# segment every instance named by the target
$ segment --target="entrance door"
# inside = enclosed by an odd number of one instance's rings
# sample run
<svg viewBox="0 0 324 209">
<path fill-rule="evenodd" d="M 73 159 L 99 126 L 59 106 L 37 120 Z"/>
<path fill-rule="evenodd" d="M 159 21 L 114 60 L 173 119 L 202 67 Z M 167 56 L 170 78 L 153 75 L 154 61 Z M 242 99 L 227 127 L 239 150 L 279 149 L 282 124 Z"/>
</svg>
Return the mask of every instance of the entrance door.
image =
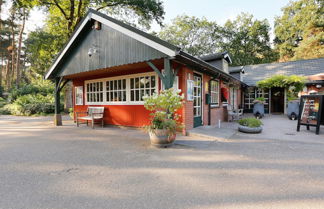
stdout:
<svg viewBox="0 0 324 209">
<path fill-rule="evenodd" d="M 271 113 L 284 113 L 284 89 L 282 88 L 272 88 L 271 91 Z"/>
<path fill-rule="evenodd" d="M 202 125 L 202 79 L 201 75 L 195 74 L 194 73 L 194 78 L 193 93 L 194 105 L 193 109 L 194 121 L 194 127 L 197 127 Z"/>
</svg>

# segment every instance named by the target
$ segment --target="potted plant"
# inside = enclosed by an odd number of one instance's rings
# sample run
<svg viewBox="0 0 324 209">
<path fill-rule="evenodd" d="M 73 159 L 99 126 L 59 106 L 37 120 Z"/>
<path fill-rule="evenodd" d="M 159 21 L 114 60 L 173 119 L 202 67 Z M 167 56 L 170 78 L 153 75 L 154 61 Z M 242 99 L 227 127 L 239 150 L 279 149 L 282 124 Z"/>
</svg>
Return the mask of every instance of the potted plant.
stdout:
<svg viewBox="0 0 324 209">
<path fill-rule="evenodd" d="M 176 137 L 176 133 L 182 126 L 179 121 L 179 115 L 175 112 L 182 107 L 184 95 L 179 95 L 180 91 L 175 92 L 173 89 L 169 89 L 160 92 L 159 94 L 154 93 L 151 97 L 145 96 L 143 97 L 144 101 L 144 106 L 147 110 L 151 111 L 150 125 L 146 126 L 146 129 L 149 134 L 151 143 L 153 146 L 160 147 L 167 147 L 173 144 Z"/>
<path fill-rule="evenodd" d="M 256 118 L 258 118 L 258 119 L 263 117 L 265 112 L 264 109 L 265 98 L 263 97 L 257 97 L 259 98 L 255 98 L 254 102 L 253 100 L 254 105 L 253 109 L 253 113 Z"/>
<path fill-rule="evenodd" d="M 249 133 L 261 133 L 262 131 L 262 123 L 259 119 L 253 118 L 245 118 L 238 121 L 239 125 L 238 129 L 240 132 Z"/>
</svg>

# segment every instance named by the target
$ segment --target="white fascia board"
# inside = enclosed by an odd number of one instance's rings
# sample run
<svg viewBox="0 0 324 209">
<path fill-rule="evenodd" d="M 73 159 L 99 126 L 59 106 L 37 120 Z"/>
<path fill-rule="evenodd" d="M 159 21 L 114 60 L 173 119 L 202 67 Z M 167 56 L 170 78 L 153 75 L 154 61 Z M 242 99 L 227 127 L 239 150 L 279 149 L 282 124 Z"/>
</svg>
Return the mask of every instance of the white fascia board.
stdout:
<svg viewBox="0 0 324 209">
<path fill-rule="evenodd" d="M 98 15 L 94 14 L 93 13 L 91 18 L 100 22 L 120 32 L 124 34 L 153 48 L 171 57 L 173 57 L 177 55 L 176 51 L 173 50 L 147 38 L 141 35 L 126 28 L 121 26 L 102 17 Z"/>
<path fill-rule="evenodd" d="M 46 75 L 45 74 L 45 79 L 48 79 L 50 75 L 53 71 L 57 65 L 63 57 L 66 52 L 70 47 L 79 34 L 87 23 L 91 17 L 91 14 L 88 14 L 88 15 L 80 26 L 74 34 L 73 36 L 63 50 L 60 55 L 56 60 L 55 62 L 50 69 Z"/>
</svg>

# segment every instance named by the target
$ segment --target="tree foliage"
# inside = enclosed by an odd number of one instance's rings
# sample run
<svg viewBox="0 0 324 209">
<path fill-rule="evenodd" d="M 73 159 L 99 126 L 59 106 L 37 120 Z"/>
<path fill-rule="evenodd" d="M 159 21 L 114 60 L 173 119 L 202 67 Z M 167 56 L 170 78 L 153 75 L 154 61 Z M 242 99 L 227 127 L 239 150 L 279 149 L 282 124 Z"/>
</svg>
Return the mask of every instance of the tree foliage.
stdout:
<svg viewBox="0 0 324 209">
<path fill-rule="evenodd" d="M 228 51 L 231 56 L 233 61 L 233 65 L 249 65 L 254 64 L 267 63 L 275 61 L 278 59 L 277 53 L 271 48 L 270 37 L 270 25 L 266 19 L 262 20 L 255 20 L 252 14 L 242 13 L 233 20 L 234 21 L 229 20 L 224 24 L 223 30 L 221 34 L 223 38 L 221 43 L 221 47 L 224 51 Z"/>
<path fill-rule="evenodd" d="M 276 46 L 280 53 L 280 57 L 281 61 L 315 58 L 323 57 L 324 55 L 324 2 L 323 0 L 299 0 L 290 2 L 287 6 L 282 9 L 283 13 L 282 16 L 276 18 L 275 23 L 275 33 L 276 37 L 275 40 Z"/>
<path fill-rule="evenodd" d="M 172 23 L 166 26 L 159 32 L 158 36 L 163 39 L 175 45 L 180 47 L 184 50 L 191 54 L 196 56 L 200 56 L 206 54 L 213 53 L 219 49 L 219 45 L 220 40 L 219 33 L 220 29 L 216 22 L 209 21 L 205 18 L 200 18 L 192 17 L 185 15 L 180 16 L 172 20 Z"/>
<path fill-rule="evenodd" d="M 56 54 L 60 51 L 67 40 L 89 8 L 91 8 L 105 12 L 119 17 L 124 16 L 130 17 L 131 13 L 132 18 L 138 19 L 138 22 L 146 25 L 154 20 L 160 24 L 161 24 L 164 16 L 164 12 L 162 2 L 158 0 L 88 0 L 21 0 L 26 4 L 32 7 L 36 7 L 44 9 L 47 15 L 44 28 L 38 30 L 30 33 L 28 39 L 26 40 L 27 52 L 26 52 L 28 61 L 31 65 L 31 70 L 38 74 L 43 74 L 48 69 Z"/>
<path fill-rule="evenodd" d="M 267 20 L 254 20 L 253 16 L 242 12 L 234 21 L 228 20 L 223 27 L 216 24 L 218 23 L 202 18 L 190 17 L 185 15 L 177 17 L 159 33 L 159 37 L 180 47 L 187 52 L 197 56 L 223 51 L 229 52 L 233 61 L 233 65 L 243 65 L 264 63 L 276 61 L 278 57 L 276 52 L 271 47 L 269 34 L 270 32 L 270 27 Z"/>
</svg>

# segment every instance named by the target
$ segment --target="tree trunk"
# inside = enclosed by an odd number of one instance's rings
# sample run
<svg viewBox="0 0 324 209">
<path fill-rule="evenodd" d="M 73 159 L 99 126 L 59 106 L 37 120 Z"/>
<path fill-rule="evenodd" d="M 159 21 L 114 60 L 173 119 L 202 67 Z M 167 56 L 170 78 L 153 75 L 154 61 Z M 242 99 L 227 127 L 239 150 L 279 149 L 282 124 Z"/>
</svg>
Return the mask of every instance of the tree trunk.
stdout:
<svg viewBox="0 0 324 209">
<path fill-rule="evenodd" d="M 15 49 L 16 51 L 15 42 L 15 35 L 14 20 L 15 18 L 14 13 L 13 13 L 11 21 L 11 25 L 12 41 L 12 48 L 11 61 L 12 59 L 11 64 L 11 77 L 9 83 L 10 81 L 10 86 L 8 87 L 11 87 L 12 81 L 13 83 L 15 68 Z"/>
<path fill-rule="evenodd" d="M 19 34 L 18 47 L 17 52 L 16 67 L 16 71 L 17 75 L 16 84 L 17 88 L 19 87 L 21 78 L 20 61 L 22 45 L 22 37 L 25 26 L 26 14 L 25 8 L 23 8 L 23 18 L 22 23 Z"/>
<path fill-rule="evenodd" d="M 10 56 L 8 56 L 6 67 L 6 87 L 8 91 L 10 88 Z"/>
</svg>

